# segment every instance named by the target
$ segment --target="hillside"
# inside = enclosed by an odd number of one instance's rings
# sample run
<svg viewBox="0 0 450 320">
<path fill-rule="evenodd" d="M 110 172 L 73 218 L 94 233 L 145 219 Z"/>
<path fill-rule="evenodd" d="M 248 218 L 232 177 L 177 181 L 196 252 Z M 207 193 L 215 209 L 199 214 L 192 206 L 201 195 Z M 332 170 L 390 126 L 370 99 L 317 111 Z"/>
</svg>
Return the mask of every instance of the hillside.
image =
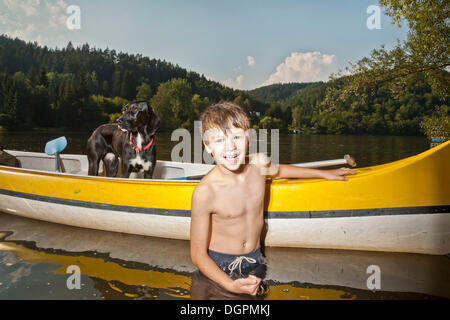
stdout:
<svg viewBox="0 0 450 320">
<path fill-rule="evenodd" d="M 394 94 L 385 81 L 368 87 L 357 94 L 350 94 L 343 83 L 352 83 L 354 88 L 359 88 L 360 80 L 351 76 L 344 77 L 328 82 L 275 84 L 248 91 L 235 90 L 210 80 L 194 71 L 190 71 L 166 61 L 107 49 L 97 49 L 86 44 L 75 48 L 70 42 L 65 48 L 53 49 L 0 35 L 0 129 L 17 130 L 46 127 L 67 128 L 74 130 L 90 130 L 103 123 L 115 121 L 126 103 L 133 100 L 144 100 L 149 102 L 161 119 L 160 131 L 171 131 L 177 128 L 192 129 L 194 121 L 199 119 L 201 113 L 209 104 L 223 100 L 234 101 L 248 111 L 253 126 L 266 129 L 277 128 L 285 131 L 295 129 L 304 133 L 422 135 L 420 124 L 423 120 L 436 112 L 436 106 L 450 106 L 449 98 L 440 98 L 433 91 L 424 73 L 416 73 L 406 78 L 400 90 Z M 347 99 L 341 100 L 342 94 L 347 95 Z"/>
<path fill-rule="evenodd" d="M 322 82 L 315 83 L 296 83 L 278 84 L 274 84 L 257 88 L 247 92 L 252 96 L 259 99 L 264 102 L 269 103 L 283 102 L 287 100 L 295 93 L 300 89 L 305 88 L 309 86 L 313 86 L 318 84 L 322 84 Z"/>
<path fill-rule="evenodd" d="M 192 127 L 193 121 L 198 119 L 198 115 L 207 104 L 221 100 L 238 100 L 252 115 L 254 110 L 262 112 L 269 106 L 257 101 L 245 92 L 232 89 L 210 80 L 194 71 L 190 71 L 166 61 L 117 51 L 110 49 L 98 49 L 87 44 L 75 48 L 70 42 L 65 48 L 54 49 L 1 35 L 0 43 L 0 126 L 15 129 L 24 129 L 36 126 L 43 127 L 68 127 L 72 129 L 89 130 L 101 123 L 112 121 L 125 103 L 135 99 L 151 101 L 161 88 L 160 98 L 163 92 L 171 92 L 171 99 L 180 101 L 170 101 L 171 107 L 175 104 L 181 104 L 183 110 L 176 115 L 181 118 L 170 117 L 173 122 L 162 129 L 170 130 L 174 126 Z M 166 113 L 166 106 L 154 106 L 157 113 Z M 181 92 L 185 93 L 181 101 Z"/>
</svg>

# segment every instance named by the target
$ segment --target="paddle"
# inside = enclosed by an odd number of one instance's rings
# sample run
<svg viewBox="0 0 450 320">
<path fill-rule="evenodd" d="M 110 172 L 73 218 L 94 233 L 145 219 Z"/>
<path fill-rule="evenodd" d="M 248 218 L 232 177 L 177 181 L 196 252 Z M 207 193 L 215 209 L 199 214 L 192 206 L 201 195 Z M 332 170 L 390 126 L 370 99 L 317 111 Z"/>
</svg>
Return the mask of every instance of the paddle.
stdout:
<svg viewBox="0 0 450 320">
<path fill-rule="evenodd" d="M 47 142 L 45 148 L 45 153 L 49 155 L 55 155 L 55 159 L 56 163 L 55 167 L 55 171 L 59 172 L 63 172 L 64 170 L 63 165 L 60 158 L 60 153 L 64 150 L 67 145 L 67 141 L 65 137 L 63 136 L 56 139 Z"/>
<path fill-rule="evenodd" d="M 316 168 L 320 167 L 337 165 L 346 164 L 350 165 L 351 167 L 355 167 L 356 165 L 354 158 L 347 154 L 346 154 L 343 159 L 339 159 L 329 160 L 310 162 L 304 163 L 291 164 L 297 166 L 299 166 L 307 168 Z"/>
<path fill-rule="evenodd" d="M 356 165 L 354 158 L 347 154 L 346 154 L 343 159 L 339 159 L 329 160 L 311 162 L 303 163 L 292 164 L 292 165 L 297 166 L 308 168 L 315 168 L 329 166 L 345 164 L 347 164 L 353 167 L 357 166 Z M 195 176 L 190 176 L 184 177 L 174 178 L 171 180 L 199 180 L 205 175 L 197 175 Z"/>
</svg>

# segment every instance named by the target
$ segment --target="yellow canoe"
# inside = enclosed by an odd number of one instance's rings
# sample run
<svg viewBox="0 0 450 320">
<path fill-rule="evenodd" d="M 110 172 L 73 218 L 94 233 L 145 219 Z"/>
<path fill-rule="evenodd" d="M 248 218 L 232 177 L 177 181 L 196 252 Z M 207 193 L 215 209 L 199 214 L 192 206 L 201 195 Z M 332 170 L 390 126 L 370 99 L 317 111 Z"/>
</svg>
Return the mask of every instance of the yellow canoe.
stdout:
<svg viewBox="0 0 450 320">
<path fill-rule="evenodd" d="M 268 246 L 325 248 L 446 254 L 450 252 L 450 141 L 422 153 L 387 164 L 356 169 L 358 173 L 345 182 L 319 179 L 276 179 L 267 181 L 265 207 L 267 226 L 263 241 Z M 190 207 L 191 195 L 198 181 L 170 179 L 178 176 L 201 174 L 206 165 L 158 161 L 155 171 L 160 178 L 148 180 L 111 178 L 86 176 L 83 171 L 88 163 L 84 155 L 62 155 L 63 162 L 69 173 L 52 172 L 54 160 L 44 154 L 8 151 L 19 159 L 23 168 L 16 168 L 0 166 L 0 211 L 47 221 L 88 228 L 176 239 L 189 239 Z"/>
</svg>

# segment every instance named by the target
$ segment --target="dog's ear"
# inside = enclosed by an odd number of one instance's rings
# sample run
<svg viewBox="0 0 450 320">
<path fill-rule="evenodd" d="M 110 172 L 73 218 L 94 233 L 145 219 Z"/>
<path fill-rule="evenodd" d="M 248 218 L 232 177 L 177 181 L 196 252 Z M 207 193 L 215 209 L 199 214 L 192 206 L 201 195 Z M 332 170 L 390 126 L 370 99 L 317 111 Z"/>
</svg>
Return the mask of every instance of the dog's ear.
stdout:
<svg viewBox="0 0 450 320">
<path fill-rule="evenodd" d="M 151 106 L 148 106 L 147 113 L 148 111 L 149 116 L 149 120 L 147 126 L 147 132 L 149 136 L 150 136 L 154 135 L 159 127 L 160 123 L 160 119 L 159 118 L 156 114 Z"/>
<path fill-rule="evenodd" d="M 149 107 L 148 103 L 144 101 L 142 101 L 134 103 L 136 104 L 140 111 L 148 111 Z"/>
</svg>

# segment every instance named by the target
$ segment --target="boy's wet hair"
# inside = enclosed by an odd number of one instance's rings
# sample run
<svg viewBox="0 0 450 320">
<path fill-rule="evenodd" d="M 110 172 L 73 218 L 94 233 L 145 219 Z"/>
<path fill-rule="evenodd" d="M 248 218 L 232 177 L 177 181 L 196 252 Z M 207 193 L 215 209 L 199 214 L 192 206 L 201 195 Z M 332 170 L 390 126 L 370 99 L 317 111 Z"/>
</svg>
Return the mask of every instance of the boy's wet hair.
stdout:
<svg viewBox="0 0 450 320">
<path fill-rule="evenodd" d="M 238 105 L 234 103 L 226 101 L 221 101 L 211 105 L 204 110 L 200 117 L 202 124 L 202 136 L 205 140 L 204 132 L 213 128 L 220 128 L 224 133 L 228 132 L 226 130 L 230 128 L 230 124 L 235 127 L 243 129 L 245 131 L 250 128 L 250 121 L 248 116 L 244 109 Z M 207 143 L 207 140 L 204 141 Z"/>
</svg>

